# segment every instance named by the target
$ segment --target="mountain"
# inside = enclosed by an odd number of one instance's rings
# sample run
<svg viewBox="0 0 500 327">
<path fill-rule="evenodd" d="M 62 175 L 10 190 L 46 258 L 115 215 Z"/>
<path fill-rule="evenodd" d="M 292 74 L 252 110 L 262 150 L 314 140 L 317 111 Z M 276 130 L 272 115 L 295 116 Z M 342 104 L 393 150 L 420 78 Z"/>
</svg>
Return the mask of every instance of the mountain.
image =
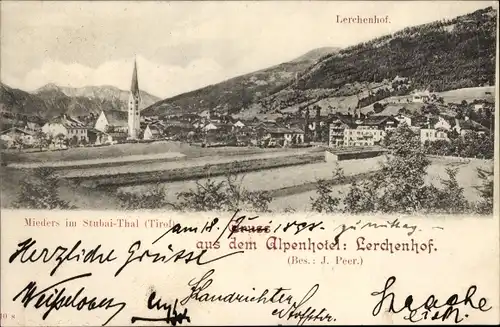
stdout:
<svg viewBox="0 0 500 327">
<path fill-rule="evenodd" d="M 330 55 L 340 51 L 340 48 L 332 47 L 324 47 L 320 48 L 314 49 L 299 57 L 291 61 L 293 62 L 297 62 L 306 61 L 315 62 L 319 60 L 328 55 Z"/>
<path fill-rule="evenodd" d="M 54 92 L 58 93 L 59 92 L 68 97 L 75 98 L 80 98 L 97 99 L 105 101 L 116 101 L 125 104 L 128 102 L 129 95 L 129 91 L 125 91 L 113 86 L 106 85 L 100 86 L 88 86 L 79 88 L 65 87 L 58 86 L 52 83 L 50 83 L 36 90 L 34 93 L 42 96 L 48 93 Z M 159 98 L 144 91 L 140 91 L 143 109 L 160 100 Z"/>
<path fill-rule="evenodd" d="M 284 88 L 288 87 L 297 77 L 302 72 L 307 68 L 313 65 L 323 56 L 339 51 L 339 48 L 321 48 L 309 52 L 294 60 L 265 69 L 233 78 L 217 84 L 208 86 L 203 88 L 160 101 L 147 108 L 143 111 L 145 115 L 159 115 L 168 113 L 185 112 L 200 112 L 204 110 L 215 110 L 221 112 L 237 113 L 241 110 L 247 110 L 251 104 L 262 98 L 275 93 Z"/>
<path fill-rule="evenodd" d="M 0 111 L 8 114 L 3 116 L 35 116 L 44 119 L 48 119 L 61 114 L 66 113 L 73 116 L 84 116 L 92 113 L 97 114 L 102 110 L 116 109 L 121 110 L 126 110 L 128 101 L 129 92 L 117 88 L 112 86 L 92 86 L 79 88 L 61 87 L 51 83 L 44 86 L 31 93 L 10 87 L 4 84 L 0 84 Z M 145 92 L 141 92 L 142 100 L 142 106 L 144 109 L 160 99 Z"/>
<path fill-rule="evenodd" d="M 50 110 L 42 99 L 27 92 L 17 89 L 11 88 L 4 84 L 0 83 L 0 112 L 2 113 L 1 124 L 3 126 L 12 124 L 16 114 L 27 116 L 31 116 L 35 113 L 46 113 L 50 114 Z"/>
<path fill-rule="evenodd" d="M 413 90 L 426 89 L 435 92 L 490 85 L 495 85 L 496 19 L 497 10 L 490 7 L 448 20 L 443 20 L 412 27 L 340 50 L 328 48 L 316 49 L 295 60 L 260 71 L 231 79 L 227 81 L 161 101 L 144 110 L 145 114 L 158 114 L 176 111 L 195 112 L 212 109 L 252 116 L 259 113 L 293 112 L 301 109 L 318 106 L 328 112 L 348 111 L 367 106 L 386 97 L 408 95 Z"/>
</svg>

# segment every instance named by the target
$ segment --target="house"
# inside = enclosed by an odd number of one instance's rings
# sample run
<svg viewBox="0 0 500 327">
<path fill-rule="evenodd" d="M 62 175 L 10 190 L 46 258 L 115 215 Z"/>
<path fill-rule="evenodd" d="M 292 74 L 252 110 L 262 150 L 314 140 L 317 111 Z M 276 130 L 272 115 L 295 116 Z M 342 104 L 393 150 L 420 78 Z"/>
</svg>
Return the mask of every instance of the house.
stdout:
<svg viewBox="0 0 500 327">
<path fill-rule="evenodd" d="M 369 116 L 363 119 L 356 120 L 356 124 L 358 125 L 357 129 L 376 129 L 386 131 L 394 129 L 399 125 L 399 121 L 395 117 L 391 116 L 386 116 L 378 115 L 376 116 Z"/>
<path fill-rule="evenodd" d="M 216 125 L 216 123 L 209 122 L 209 123 L 204 126 L 203 129 L 205 131 L 216 130 L 218 129 Z"/>
<path fill-rule="evenodd" d="M 102 110 L 94 126 L 95 129 L 104 132 L 112 131 L 115 132 L 128 132 L 128 115 L 126 111 L 116 110 Z"/>
<path fill-rule="evenodd" d="M 470 118 L 466 117 L 463 119 L 455 119 L 455 123 L 454 130 L 459 134 L 463 136 L 468 133 L 470 132 L 474 132 L 480 134 L 484 134 L 489 133 L 489 129 L 479 123 L 469 119 Z"/>
<path fill-rule="evenodd" d="M 442 115 L 438 117 L 438 121 L 433 125 L 434 129 L 443 129 L 448 131 L 451 130 L 454 124 L 453 123 L 453 118 L 448 117 L 446 116 L 442 116 Z"/>
<path fill-rule="evenodd" d="M 151 140 L 158 139 L 162 137 L 162 131 L 160 127 L 156 125 L 150 124 L 145 128 L 143 135 L 143 139 L 146 140 Z"/>
<path fill-rule="evenodd" d="M 171 120 L 173 121 L 168 121 L 164 123 L 165 125 L 164 130 L 164 134 L 168 136 L 174 136 L 180 134 L 186 134 L 195 129 L 193 125 L 189 123 L 177 120 Z"/>
<path fill-rule="evenodd" d="M 232 124 L 228 124 L 213 122 L 209 122 L 208 124 L 203 127 L 203 130 L 207 132 L 214 131 L 226 132 L 230 132 L 233 128 L 233 126 Z"/>
<path fill-rule="evenodd" d="M 38 124 L 34 122 L 28 122 L 30 121 L 26 122 L 25 127 L 24 129 L 29 131 L 36 132 L 41 131 L 41 126 Z"/>
<path fill-rule="evenodd" d="M 404 122 L 408 127 L 412 126 L 412 121 L 411 117 L 408 116 L 403 114 L 399 114 L 393 117 L 400 123 L 400 124 Z"/>
<path fill-rule="evenodd" d="M 430 99 L 430 93 L 426 91 L 427 92 L 417 92 L 413 94 L 412 98 L 412 102 L 415 103 L 427 103 Z"/>
<path fill-rule="evenodd" d="M 268 146 L 287 146 L 296 144 L 300 144 L 304 143 L 304 132 L 302 129 L 294 127 L 290 128 L 279 125 L 275 123 L 268 122 L 259 124 L 256 128 L 257 136 L 261 142 Z"/>
<path fill-rule="evenodd" d="M 387 131 L 395 129 L 400 122 L 392 116 L 368 116 L 363 119 L 357 118 L 350 124 L 349 128 L 344 129 L 343 138 L 343 146 L 373 146 L 381 143 L 386 134 Z"/>
<path fill-rule="evenodd" d="M 106 143 L 121 143 L 126 141 L 129 137 L 128 133 L 126 132 L 108 132 L 103 135 L 106 135 L 107 139 L 106 138 Z"/>
<path fill-rule="evenodd" d="M 378 144 L 382 141 L 386 134 L 384 130 L 378 129 L 369 129 L 359 128 L 353 129 L 349 128 L 344 130 L 344 137 L 343 146 L 373 146 Z"/>
<path fill-rule="evenodd" d="M 247 126 L 240 120 L 239 120 L 232 125 L 236 128 L 241 128 Z"/>
<path fill-rule="evenodd" d="M 304 140 L 305 134 L 303 130 L 297 127 L 290 127 L 288 128 L 289 132 L 285 134 L 285 139 L 288 143 L 285 145 L 303 144 Z"/>
<path fill-rule="evenodd" d="M 420 139 L 422 144 L 423 144 L 428 141 L 429 142 L 434 142 L 440 140 L 448 141 L 449 140 L 448 135 L 448 130 L 447 130 L 443 128 L 424 128 L 420 130 Z"/>
<path fill-rule="evenodd" d="M 65 114 L 54 118 L 47 122 L 42 128 L 42 130 L 45 134 L 54 138 L 58 137 L 59 135 L 63 135 L 64 139 L 77 142 L 89 142 L 88 133 L 89 127 L 82 122 Z"/>
<path fill-rule="evenodd" d="M 0 138 L 9 148 L 15 146 L 18 144 L 32 146 L 36 143 L 35 132 L 29 130 L 13 127 L 0 133 Z"/>
<path fill-rule="evenodd" d="M 474 110 L 477 111 L 481 109 L 484 109 L 485 108 L 485 104 L 483 103 L 477 103 L 475 104 L 474 105 Z"/>
<path fill-rule="evenodd" d="M 348 129 L 355 126 L 354 122 L 351 118 L 339 116 L 339 117 L 334 117 L 329 126 L 329 134 L 328 143 L 329 147 L 333 147 L 342 146 L 344 142 L 344 130 Z"/>
<path fill-rule="evenodd" d="M 206 110 L 202 111 L 199 115 L 199 116 L 204 118 L 209 119 L 211 118 L 211 114 L 210 110 Z"/>
<path fill-rule="evenodd" d="M 194 120 L 191 124 L 194 128 L 198 129 L 202 129 L 206 124 L 207 126 L 207 120 L 205 118 L 201 118 L 201 119 Z"/>
</svg>

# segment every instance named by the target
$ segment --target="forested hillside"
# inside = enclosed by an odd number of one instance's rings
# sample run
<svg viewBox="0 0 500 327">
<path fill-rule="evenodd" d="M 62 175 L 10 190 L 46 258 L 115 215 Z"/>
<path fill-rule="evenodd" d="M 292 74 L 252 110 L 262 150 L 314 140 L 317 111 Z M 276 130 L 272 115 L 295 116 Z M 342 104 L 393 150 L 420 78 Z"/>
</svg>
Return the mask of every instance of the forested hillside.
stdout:
<svg viewBox="0 0 500 327">
<path fill-rule="evenodd" d="M 294 60 L 252 73 L 236 77 L 220 83 L 212 85 L 190 92 L 166 99 L 155 104 L 144 110 L 145 115 L 155 115 L 176 112 L 199 112 L 205 110 L 214 110 L 221 112 L 237 113 L 246 110 L 260 99 L 275 93 L 291 85 L 299 74 L 312 65 L 320 58 L 327 54 L 337 52 L 339 48 L 320 48 L 311 51 L 300 57 Z"/>
<path fill-rule="evenodd" d="M 451 20 L 439 21 L 424 25 L 413 27 L 341 50 L 338 54 L 327 56 L 303 75 L 294 87 L 298 89 L 338 89 L 348 83 L 363 82 L 381 82 L 384 78 L 391 79 L 397 76 L 410 78 L 415 88 L 430 88 L 433 92 L 467 87 L 480 86 L 484 84 L 495 85 L 495 63 L 496 11 L 491 7 Z"/>
<path fill-rule="evenodd" d="M 496 10 L 490 7 L 450 20 L 444 20 L 409 28 L 340 50 L 328 52 L 313 64 L 299 65 L 295 62 L 285 63 L 274 68 L 236 78 L 198 90 L 161 101 L 150 108 L 145 112 L 165 113 L 171 110 L 193 112 L 197 112 L 207 109 L 226 110 L 230 112 L 248 111 L 266 113 L 276 112 L 285 109 L 292 111 L 318 103 L 323 108 L 341 111 L 365 106 L 390 96 L 407 94 L 416 89 L 427 89 L 432 92 L 487 85 L 495 85 L 495 60 Z M 274 71 L 288 72 L 285 78 L 277 79 L 270 73 Z M 260 81 L 260 85 L 255 85 L 252 79 Z"/>
</svg>

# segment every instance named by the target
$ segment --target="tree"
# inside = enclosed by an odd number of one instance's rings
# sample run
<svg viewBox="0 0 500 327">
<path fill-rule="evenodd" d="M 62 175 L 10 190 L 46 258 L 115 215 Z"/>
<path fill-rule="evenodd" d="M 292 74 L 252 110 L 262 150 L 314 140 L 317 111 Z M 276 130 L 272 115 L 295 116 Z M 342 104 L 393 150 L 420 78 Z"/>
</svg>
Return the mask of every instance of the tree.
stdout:
<svg viewBox="0 0 500 327">
<path fill-rule="evenodd" d="M 59 180 L 53 169 L 43 167 L 41 168 L 36 168 L 31 176 L 29 174 L 21 183 L 21 188 L 16 201 L 13 205 L 15 208 L 34 209 L 74 209 L 75 207 L 70 205 L 69 202 L 59 199 Z"/>
<path fill-rule="evenodd" d="M 340 211 L 339 206 L 341 201 L 339 197 L 332 196 L 332 192 L 331 181 L 321 179 L 317 181 L 317 190 L 316 188 L 317 197 L 315 198 L 311 197 L 311 210 L 322 213 L 331 213 Z M 336 162 L 336 167 L 334 171 L 332 181 L 337 181 L 335 182 L 341 183 L 345 180 L 345 176 L 342 168 Z"/>
<path fill-rule="evenodd" d="M 122 208 L 127 210 L 148 209 L 158 209 L 170 206 L 176 209 L 175 205 L 171 204 L 166 201 L 165 191 L 164 186 L 158 183 L 143 192 L 138 193 L 134 193 L 124 192 L 118 193 L 118 198 L 121 203 Z"/>
<path fill-rule="evenodd" d="M 450 214 L 457 214 L 469 212 L 471 210 L 471 206 L 464 196 L 464 188 L 459 185 L 456 177 L 458 169 L 445 168 L 448 176 L 448 179 L 441 178 L 441 183 L 443 187 L 440 189 L 432 187 L 435 195 L 431 198 L 434 202 L 429 205 L 434 210 L 432 211 Z"/>
<path fill-rule="evenodd" d="M 177 197 L 181 202 L 177 205 L 185 210 L 200 211 L 211 211 L 215 210 L 228 211 L 234 211 L 238 209 L 249 210 L 253 210 L 257 212 L 269 212 L 269 205 L 272 199 L 269 193 L 265 191 L 250 191 L 243 187 L 243 182 L 244 176 L 239 176 L 232 172 L 233 168 L 238 171 L 237 167 L 233 167 L 226 175 L 224 180 L 220 181 L 214 181 L 208 173 L 205 182 L 196 181 L 196 188 L 188 191 L 179 193 Z M 209 167 L 207 167 L 207 172 L 209 171 Z"/>
<path fill-rule="evenodd" d="M 13 138 L 13 146 L 19 150 L 20 152 L 23 149 L 24 145 L 24 140 L 21 136 L 16 134 Z"/>
<path fill-rule="evenodd" d="M 431 162 L 426 158 L 421 148 L 418 136 L 405 124 L 402 124 L 388 134 L 385 141 L 392 151 L 381 169 L 368 178 L 352 185 L 344 200 L 345 211 L 349 213 L 375 212 L 388 213 L 422 213 L 452 209 L 454 203 L 446 202 L 444 207 L 436 208 L 436 204 L 445 197 L 435 186 L 426 184 L 427 168 Z M 453 181 L 445 187 L 450 188 L 455 185 Z"/>
<path fill-rule="evenodd" d="M 483 214 L 487 214 L 489 215 L 493 213 L 493 206 L 494 202 L 493 200 L 494 192 L 494 186 L 493 182 L 494 176 L 494 172 L 492 168 L 492 170 L 488 170 L 480 168 L 477 168 L 477 173 L 482 182 L 481 186 L 476 186 L 476 188 L 479 192 L 482 200 L 478 204 L 476 209 L 477 213 Z"/>
<path fill-rule="evenodd" d="M 78 145 L 78 138 L 76 135 L 74 136 L 70 139 L 69 144 L 70 146 L 75 147 Z"/>
<path fill-rule="evenodd" d="M 339 211 L 340 198 L 336 197 L 332 197 L 331 192 L 332 194 L 332 189 L 329 182 L 325 180 L 317 180 L 317 187 L 316 191 L 317 193 L 317 198 L 311 197 L 311 210 L 322 213 L 331 213 Z"/>
<path fill-rule="evenodd" d="M 378 102 L 377 102 L 373 104 L 373 108 L 375 113 L 379 113 L 383 111 L 384 110 L 384 106 Z"/>
<path fill-rule="evenodd" d="M 63 145 L 65 140 L 65 135 L 61 133 L 60 133 L 56 135 L 55 140 L 56 144 L 59 146 Z"/>
<path fill-rule="evenodd" d="M 35 135 L 35 137 L 36 143 L 40 150 L 41 151 L 43 151 L 43 148 L 48 147 L 50 143 L 50 141 L 47 135 L 47 134 L 42 131 L 38 131 Z"/>
</svg>

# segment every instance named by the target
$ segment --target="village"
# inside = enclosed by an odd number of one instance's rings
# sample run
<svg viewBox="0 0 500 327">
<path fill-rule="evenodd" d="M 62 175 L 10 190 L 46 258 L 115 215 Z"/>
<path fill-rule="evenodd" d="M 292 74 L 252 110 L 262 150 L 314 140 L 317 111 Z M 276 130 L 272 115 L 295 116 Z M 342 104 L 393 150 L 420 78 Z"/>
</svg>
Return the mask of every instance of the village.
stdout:
<svg viewBox="0 0 500 327">
<path fill-rule="evenodd" d="M 491 9 L 485 8 L 462 17 L 411 27 L 356 44 L 351 40 L 341 47 L 314 48 L 295 59 L 273 66 L 263 63 L 255 66 L 268 68 L 236 71 L 204 80 L 183 70 L 172 73 L 153 63 L 154 55 L 127 50 L 116 65 L 104 66 L 115 81 L 105 82 L 99 75 L 88 81 L 65 77 L 64 81 L 27 79 L 32 85 L 0 84 L 0 135 L 2 187 L 2 205 L 7 208 L 103 208 L 115 210 L 162 209 L 185 211 L 235 210 L 239 207 L 259 212 L 430 213 L 491 213 L 496 125 L 495 81 L 493 71 L 495 28 Z M 182 58 L 184 52 L 166 51 Z M 478 52 L 477 43 L 485 43 Z"/>
<path fill-rule="evenodd" d="M 372 105 L 375 110 L 364 113 L 360 108 L 351 108 L 346 112 L 336 112 L 335 108 L 324 114 L 319 106 L 311 105 L 295 112 L 274 114 L 272 119 L 240 119 L 233 115 L 219 113 L 214 110 L 206 110 L 200 113 L 188 113 L 166 114 L 162 116 L 141 116 L 137 69 L 134 65 L 128 110 L 101 110 L 101 114 L 75 117 L 65 114 L 52 118 L 47 121 L 35 120 L 25 116 L 18 119 L 19 123 L 1 132 L 2 147 L 22 151 L 64 150 L 73 147 L 86 147 L 107 146 L 122 143 L 153 142 L 163 140 L 179 141 L 204 147 L 239 146 L 247 147 L 254 146 L 267 148 L 290 147 L 302 147 L 321 145 L 334 148 L 341 147 L 361 147 L 381 145 L 387 132 L 404 123 L 420 136 L 421 143 L 426 144 L 468 134 L 484 135 L 493 133 L 494 103 L 479 99 L 471 102 L 445 103 L 437 95 L 427 91 L 411 93 L 411 98 L 397 104 L 399 108 L 391 108 L 389 115 L 384 108 L 388 105 L 376 102 Z M 410 111 L 404 106 L 409 103 L 421 105 L 418 111 Z"/>
</svg>

